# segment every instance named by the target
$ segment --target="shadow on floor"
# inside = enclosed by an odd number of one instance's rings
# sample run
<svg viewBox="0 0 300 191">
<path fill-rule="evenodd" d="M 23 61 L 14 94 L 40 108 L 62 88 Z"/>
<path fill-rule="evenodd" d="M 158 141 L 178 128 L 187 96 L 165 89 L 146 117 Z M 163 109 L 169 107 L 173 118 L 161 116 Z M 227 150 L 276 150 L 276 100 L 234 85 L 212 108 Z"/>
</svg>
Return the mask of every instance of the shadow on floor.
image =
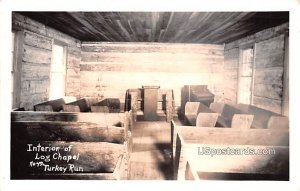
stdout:
<svg viewBox="0 0 300 191">
<path fill-rule="evenodd" d="M 157 149 L 158 150 L 159 150 L 162 155 L 164 159 L 164 162 L 159 162 L 158 161 L 157 166 L 163 174 L 166 180 L 172 180 L 174 179 L 173 170 L 172 162 L 171 157 L 171 144 L 169 143 L 156 143 L 155 145 Z"/>
</svg>

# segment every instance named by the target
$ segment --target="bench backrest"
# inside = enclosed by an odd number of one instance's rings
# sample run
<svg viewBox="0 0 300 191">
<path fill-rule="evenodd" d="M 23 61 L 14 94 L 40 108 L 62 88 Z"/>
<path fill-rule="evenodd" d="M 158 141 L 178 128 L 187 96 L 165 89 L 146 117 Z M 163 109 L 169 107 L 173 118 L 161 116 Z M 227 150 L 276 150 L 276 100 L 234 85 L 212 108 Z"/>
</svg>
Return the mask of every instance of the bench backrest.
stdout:
<svg viewBox="0 0 300 191">
<path fill-rule="evenodd" d="M 216 113 L 199 113 L 196 120 L 196 127 L 215 127 L 218 117 L 218 114 Z"/>
<path fill-rule="evenodd" d="M 185 109 L 185 115 L 193 115 L 197 116 L 199 112 L 213 113 L 213 111 L 205 105 L 199 102 L 186 102 Z"/>
<path fill-rule="evenodd" d="M 110 112 L 108 106 L 93 106 L 95 105 L 91 106 L 91 112 L 105 113 L 109 113 Z"/>
<path fill-rule="evenodd" d="M 223 110 L 221 114 L 224 118 L 228 120 L 232 120 L 233 116 L 236 114 L 245 114 L 247 113 L 237 108 L 233 107 L 233 106 L 228 104 L 224 104 L 224 106 Z"/>
<path fill-rule="evenodd" d="M 59 98 L 61 99 L 50 100 L 42 103 L 40 103 L 36 105 L 34 105 L 34 110 L 37 111 L 59 111 L 63 109 L 63 104 L 64 106 L 65 102 L 63 98 Z"/>
<path fill-rule="evenodd" d="M 254 117 L 252 125 L 253 128 L 288 128 L 289 124 L 289 122 L 288 117 L 286 117 L 276 113 L 251 105 L 245 104 L 237 104 L 236 107 L 250 114 L 254 115 Z"/>
<path fill-rule="evenodd" d="M 87 100 L 84 98 L 78 100 L 77 101 L 71 102 L 67 104 L 63 105 L 63 110 L 66 112 L 86 112 L 90 111 L 90 108 L 89 108 Z"/>
</svg>

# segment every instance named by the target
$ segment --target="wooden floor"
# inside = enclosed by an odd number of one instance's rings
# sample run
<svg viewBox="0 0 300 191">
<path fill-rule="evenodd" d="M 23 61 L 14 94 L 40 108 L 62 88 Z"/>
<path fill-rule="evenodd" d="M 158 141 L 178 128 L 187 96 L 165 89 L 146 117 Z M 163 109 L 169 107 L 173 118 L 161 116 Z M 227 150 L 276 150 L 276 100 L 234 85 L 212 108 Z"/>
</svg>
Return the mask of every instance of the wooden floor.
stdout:
<svg viewBox="0 0 300 191">
<path fill-rule="evenodd" d="M 132 131 L 133 135 L 133 152 L 131 156 L 130 168 L 130 180 L 171 180 L 173 177 L 171 162 L 170 127 L 170 123 L 159 121 L 155 121 L 153 122 L 136 122 Z"/>
</svg>

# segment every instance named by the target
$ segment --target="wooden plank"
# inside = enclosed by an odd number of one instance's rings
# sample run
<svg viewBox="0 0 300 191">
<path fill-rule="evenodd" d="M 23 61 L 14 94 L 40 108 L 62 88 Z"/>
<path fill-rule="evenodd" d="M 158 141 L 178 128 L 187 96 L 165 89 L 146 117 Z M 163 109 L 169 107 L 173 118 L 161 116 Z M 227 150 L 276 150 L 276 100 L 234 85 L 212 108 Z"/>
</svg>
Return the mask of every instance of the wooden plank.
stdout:
<svg viewBox="0 0 300 191">
<path fill-rule="evenodd" d="M 52 49 L 52 40 L 49 38 L 26 31 L 24 34 L 24 44 L 27 45 L 37 48 L 39 48 L 49 50 L 51 51 Z"/>
<path fill-rule="evenodd" d="M 116 43 L 100 42 L 82 42 L 82 49 L 83 53 L 125 53 L 158 53 L 179 54 L 189 52 L 198 52 L 199 54 L 210 55 L 223 56 L 223 45 L 205 44 L 195 44 L 173 43 L 136 43 L 125 43 L 120 42 Z"/>
<path fill-rule="evenodd" d="M 232 119 L 231 126 L 231 128 L 248 129 L 250 129 L 253 121 L 254 115 L 244 114 L 235 114 Z"/>
<path fill-rule="evenodd" d="M 215 126 L 219 115 L 216 113 L 199 113 L 197 116 L 196 123 L 196 127 L 213 127 Z"/>
<path fill-rule="evenodd" d="M 51 58 L 52 52 L 49 50 L 32 47 L 33 46 L 24 45 L 24 51 L 23 60 L 24 62 L 37 63 L 41 63 L 50 64 L 51 62 Z"/>
<path fill-rule="evenodd" d="M 283 67 L 284 57 L 284 51 L 282 50 L 279 52 L 273 52 L 269 54 L 265 53 L 265 51 L 263 51 L 262 55 L 257 55 L 256 53 L 256 56 L 260 56 L 261 57 L 257 57 L 255 61 L 256 65 L 256 68 L 264 68 L 279 67 Z"/>
<path fill-rule="evenodd" d="M 37 121 L 33 122 L 11 122 L 12 130 L 12 134 L 14 138 L 22 140 L 35 141 L 60 141 L 58 140 L 67 141 L 78 141 L 103 142 L 124 143 L 125 139 L 125 135 L 124 128 L 120 127 L 108 126 L 102 126 L 98 124 L 91 123 L 85 122 L 58 122 L 54 121 L 50 122 L 40 122 Z"/>
<path fill-rule="evenodd" d="M 263 97 L 276 100 L 281 100 L 282 96 L 283 87 L 282 84 L 254 84 L 254 88 L 253 95 L 256 96 Z"/>
<path fill-rule="evenodd" d="M 125 152 L 125 145 L 101 142 L 65 142 L 61 141 L 51 142 L 37 142 L 17 141 L 12 143 L 12 177 L 17 178 L 26 176 L 33 173 L 58 173 L 62 174 L 63 172 L 72 173 L 90 173 L 113 172 L 119 159 Z M 30 164 L 35 162 L 40 162 L 40 166 L 36 164 L 30 168 Z M 77 170 L 73 167 L 79 168 Z M 46 147 L 49 147 L 48 151 Z M 39 148 L 41 150 L 35 150 Z"/>
<path fill-rule="evenodd" d="M 240 46 L 241 45 L 246 44 L 263 41 L 278 36 L 282 34 L 287 30 L 289 25 L 288 23 L 284 23 L 275 27 L 266 29 L 256 33 L 253 35 L 237 40 L 230 43 L 227 43 L 225 46 L 225 50 L 235 48 Z"/>
<path fill-rule="evenodd" d="M 275 100 L 263 97 L 255 96 L 253 96 L 253 105 L 257 106 L 258 107 L 263 108 L 263 109 L 271 111 L 276 113 L 279 114 L 281 113 L 281 100 Z"/>
<path fill-rule="evenodd" d="M 36 63 L 22 62 L 22 79 L 25 80 L 42 80 L 47 81 L 43 83 L 48 83 L 50 82 L 49 78 L 50 71 L 50 67 L 51 67 L 50 63 Z M 46 89 L 47 89 L 47 87 L 43 87 Z M 49 82 L 47 82 L 48 80 Z"/>
</svg>

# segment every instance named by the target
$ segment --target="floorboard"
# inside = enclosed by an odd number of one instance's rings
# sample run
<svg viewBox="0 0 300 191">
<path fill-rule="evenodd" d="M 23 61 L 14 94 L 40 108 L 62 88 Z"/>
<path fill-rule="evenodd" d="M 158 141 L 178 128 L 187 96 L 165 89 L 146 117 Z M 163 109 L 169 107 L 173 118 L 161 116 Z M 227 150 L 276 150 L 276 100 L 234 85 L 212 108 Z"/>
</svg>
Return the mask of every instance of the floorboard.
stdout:
<svg viewBox="0 0 300 191">
<path fill-rule="evenodd" d="M 130 167 L 131 170 L 130 177 L 131 180 L 171 180 L 173 177 L 171 158 L 170 132 L 170 123 L 159 121 L 137 122 L 136 123 L 132 132 L 133 136 L 133 152 L 131 156 Z"/>
</svg>

